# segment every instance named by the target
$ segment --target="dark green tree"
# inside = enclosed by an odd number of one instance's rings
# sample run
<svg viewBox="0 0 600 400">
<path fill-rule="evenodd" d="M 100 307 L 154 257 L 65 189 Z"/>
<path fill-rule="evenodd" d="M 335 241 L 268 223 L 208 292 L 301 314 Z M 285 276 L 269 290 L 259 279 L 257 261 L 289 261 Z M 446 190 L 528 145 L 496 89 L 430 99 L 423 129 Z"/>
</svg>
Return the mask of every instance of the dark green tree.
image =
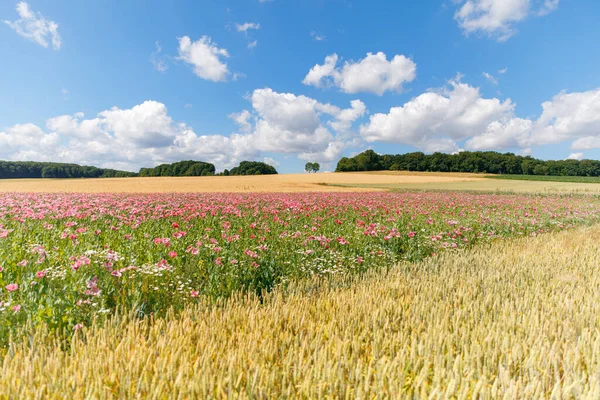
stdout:
<svg viewBox="0 0 600 400">
<path fill-rule="evenodd" d="M 94 178 L 120 176 L 124 177 L 135 176 L 138 174 L 132 172 L 109 169 L 98 168 L 89 166 L 82 166 L 75 164 L 71 164 L 48 162 L 38 162 L 28 161 L 24 162 L 18 161 L 0 161 L 0 179 L 35 178 Z"/>
<path fill-rule="evenodd" d="M 379 155 L 370 149 L 352 158 L 343 157 L 337 164 L 336 172 L 392 170 L 447 172 L 472 172 L 479 173 L 566 176 L 600 176 L 600 161 L 594 160 L 552 160 L 546 161 L 535 159 L 530 156 L 521 156 L 510 153 L 500 153 L 491 151 L 481 152 L 461 152 L 454 154 L 434 153 L 428 156 L 421 152 L 417 152 L 395 155 Z"/>
<path fill-rule="evenodd" d="M 320 169 L 320 164 L 315 162 L 307 162 L 305 165 L 305 171 L 309 173 L 315 173 L 319 171 Z"/>
<path fill-rule="evenodd" d="M 274 167 L 263 162 L 249 161 L 242 161 L 239 166 L 233 168 L 229 171 L 229 175 L 255 175 L 274 174 L 278 174 Z"/>
</svg>

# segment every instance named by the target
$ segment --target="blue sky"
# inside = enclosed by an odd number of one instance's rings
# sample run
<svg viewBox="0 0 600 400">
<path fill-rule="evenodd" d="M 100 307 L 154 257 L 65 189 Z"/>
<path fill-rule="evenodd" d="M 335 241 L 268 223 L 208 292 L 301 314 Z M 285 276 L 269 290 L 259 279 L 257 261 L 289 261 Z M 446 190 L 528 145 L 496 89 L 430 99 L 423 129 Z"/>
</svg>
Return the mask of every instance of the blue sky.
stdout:
<svg viewBox="0 0 600 400">
<path fill-rule="evenodd" d="M 371 148 L 381 153 L 481 150 L 510 151 L 546 159 L 600 158 L 600 52 L 596 51 L 599 33 L 600 2 L 593 0 L 443 0 L 413 1 L 353 0 L 105 1 L 32 0 L 27 3 L 7 0 L 0 3 L 0 53 L 0 159 L 73 162 L 132 170 L 165 162 L 192 159 L 214 162 L 219 170 L 230 167 L 245 159 L 264 160 L 275 165 L 280 172 L 301 172 L 306 161 L 317 161 L 332 170 L 338 159 Z"/>
</svg>

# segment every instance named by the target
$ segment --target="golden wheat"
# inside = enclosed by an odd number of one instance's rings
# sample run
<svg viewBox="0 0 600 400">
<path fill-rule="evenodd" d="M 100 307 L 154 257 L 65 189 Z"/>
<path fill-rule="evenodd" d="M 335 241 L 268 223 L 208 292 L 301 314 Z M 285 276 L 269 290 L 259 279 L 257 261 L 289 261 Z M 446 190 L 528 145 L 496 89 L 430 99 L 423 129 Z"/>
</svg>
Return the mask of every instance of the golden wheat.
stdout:
<svg viewBox="0 0 600 400">
<path fill-rule="evenodd" d="M 55 192 L 101 193 L 106 192 L 148 193 L 165 192 L 283 192 L 339 192 L 376 191 L 394 189 L 420 189 L 490 191 L 502 191 L 536 193 L 578 192 L 591 194 L 600 192 L 600 184 L 569 182 L 524 181 L 487 179 L 480 174 L 391 171 L 376 171 L 374 172 L 303 174 L 248 176 L 180 177 L 77 179 L 26 179 L 0 180 L 0 193 L 13 192 L 34 192 L 38 193 Z"/>
<path fill-rule="evenodd" d="M 432 183 L 466 181 L 481 179 L 472 174 L 455 174 L 410 172 L 412 173 L 336 173 L 247 176 L 182 177 L 75 179 L 28 179 L 0 180 L 0 192 L 119 192 L 142 193 L 171 192 L 303 192 L 326 191 L 367 191 L 380 190 L 375 188 L 362 188 L 332 187 L 323 185 L 357 185 L 374 184 L 381 185 L 411 183 L 427 184 Z"/>
<path fill-rule="evenodd" d="M 466 253 L 445 253 L 416 264 L 400 265 L 387 274 L 362 277 L 353 282 L 311 282 L 270 294 L 262 303 L 254 298 L 238 298 L 216 305 L 207 303 L 166 319 L 138 321 L 129 318 L 117 318 L 107 326 L 83 328 L 65 351 L 40 330 L 9 347 L 0 372 L 1 395 L 11 398 L 367 398 L 379 397 L 456 398 L 600 398 L 600 243 L 598 226 L 534 238 L 498 243 Z"/>
</svg>

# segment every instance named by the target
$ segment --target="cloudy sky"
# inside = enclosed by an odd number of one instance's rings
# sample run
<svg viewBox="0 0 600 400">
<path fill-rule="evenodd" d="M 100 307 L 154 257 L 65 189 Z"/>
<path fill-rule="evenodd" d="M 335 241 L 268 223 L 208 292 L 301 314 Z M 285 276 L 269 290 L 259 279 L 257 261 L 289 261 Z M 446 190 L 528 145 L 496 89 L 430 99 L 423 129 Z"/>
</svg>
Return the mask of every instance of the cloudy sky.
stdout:
<svg viewBox="0 0 600 400">
<path fill-rule="evenodd" d="M 301 172 L 306 161 L 317 161 L 331 170 L 339 158 L 371 148 L 380 153 L 486 150 L 509 151 L 545 159 L 600 158 L 600 54 L 598 50 L 600 2 L 596 0 L 176 0 L 81 1 L 61 0 L 0 1 L 0 159 L 72 162 L 131 170 L 184 159 L 210 161 L 222 170 L 247 159 L 266 161 L 282 172 Z"/>
</svg>

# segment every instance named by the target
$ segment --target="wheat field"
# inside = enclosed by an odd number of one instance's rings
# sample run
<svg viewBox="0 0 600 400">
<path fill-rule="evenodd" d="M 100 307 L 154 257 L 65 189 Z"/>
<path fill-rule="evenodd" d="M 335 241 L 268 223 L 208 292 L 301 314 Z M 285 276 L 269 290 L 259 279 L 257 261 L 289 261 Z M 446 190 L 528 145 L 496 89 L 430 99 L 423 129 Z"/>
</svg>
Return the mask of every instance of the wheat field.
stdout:
<svg viewBox="0 0 600 400">
<path fill-rule="evenodd" d="M 351 281 L 325 281 L 305 282 L 285 291 L 275 290 L 262 303 L 253 297 L 239 297 L 217 305 L 206 303 L 166 319 L 138 321 L 118 316 L 108 325 L 81 329 L 66 349 L 46 337 L 42 329 L 9 348 L 1 366 L 0 385 L 6 398 L 398 398 L 600 398 L 600 245 L 600 226 L 591 226 L 540 237 L 498 242 L 466 252 L 446 252 L 415 264 L 401 264 L 384 275 L 371 274 Z"/>
<path fill-rule="evenodd" d="M 312 192 L 360 192 L 398 190 L 432 190 L 534 193 L 600 193 L 600 184 L 569 182 L 535 181 L 501 180 L 485 178 L 485 174 L 388 171 L 374 172 L 299 174 L 248 176 L 178 177 L 78 179 L 26 179 L 0 180 L 0 193 L 17 192 L 50 193 L 62 192 L 71 193 L 154 193 L 159 192 L 182 193 L 209 193 L 213 192 L 232 193 L 249 193 L 264 192 L 275 193 Z"/>
<path fill-rule="evenodd" d="M 363 188 L 332 186 L 325 185 L 346 185 L 353 186 L 368 185 L 429 184 L 472 181 L 482 179 L 474 174 L 414 173 L 331 173 L 309 174 L 292 174 L 249 176 L 176 177 L 140 178 L 67 179 L 26 179 L 0 180 L 0 192 L 36 192 L 40 193 L 57 192 L 84 192 L 88 193 L 113 192 L 145 193 L 168 192 L 190 193 L 195 192 L 308 192 L 339 191 L 348 192 L 382 190 L 377 188 Z"/>
</svg>

